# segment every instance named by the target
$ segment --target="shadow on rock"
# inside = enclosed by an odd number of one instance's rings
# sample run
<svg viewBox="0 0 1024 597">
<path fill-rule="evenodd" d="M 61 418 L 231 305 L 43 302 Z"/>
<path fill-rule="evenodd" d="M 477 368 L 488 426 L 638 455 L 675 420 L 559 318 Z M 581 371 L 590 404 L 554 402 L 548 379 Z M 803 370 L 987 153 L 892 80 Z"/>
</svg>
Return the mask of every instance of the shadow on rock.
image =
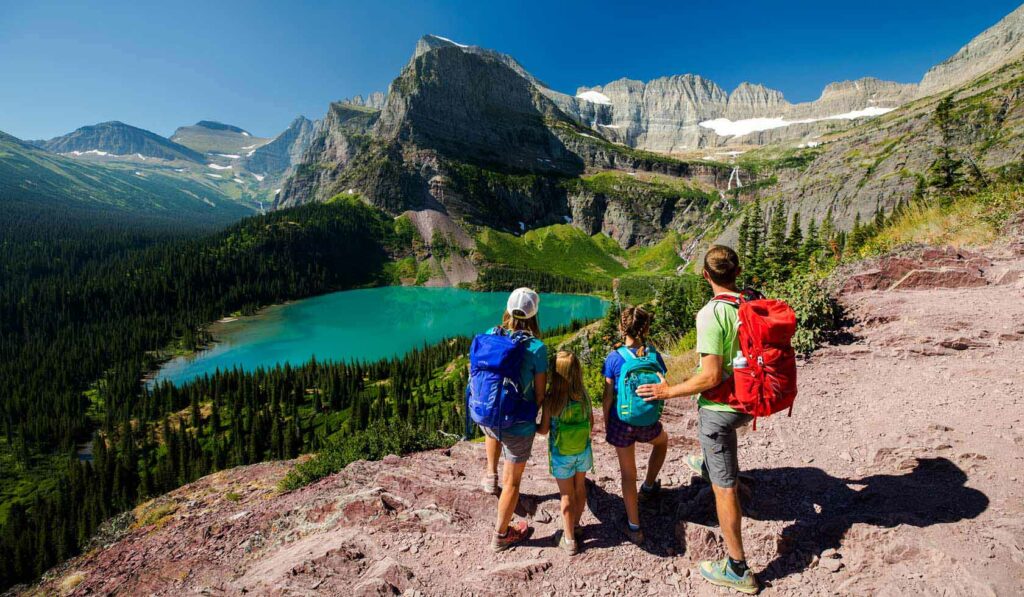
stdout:
<svg viewBox="0 0 1024 597">
<path fill-rule="evenodd" d="M 750 499 L 744 505 L 745 515 L 751 519 L 794 521 L 782 530 L 774 559 L 758 575 L 761 580 L 769 582 L 806 569 L 814 556 L 829 548 L 838 548 L 846 532 L 857 522 L 887 528 L 903 525 L 922 527 L 975 518 L 987 509 L 989 500 L 983 492 L 965 486 L 968 477 L 962 469 L 946 458 L 909 459 L 901 466 L 908 472 L 894 475 L 879 474 L 859 479 L 836 478 L 815 467 L 789 467 L 751 470 L 744 475 L 752 490 Z M 696 523 L 703 523 L 707 510 L 703 508 L 690 508 Z"/>
<path fill-rule="evenodd" d="M 677 517 L 677 506 L 687 488 L 663 488 L 660 495 L 648 502 L 640 504 L 640 520 L 646 541 L 638 547 L 656 556 L 667 557 L 676 555 L 674 528 Z M 625 507 L 620 493 L 610 493 L 599 485 L 588 479 L 588 508 L 600 523 L 594 528 L 588 528 L 585 533 L 584 549 L 596 549 L 611 548 L 628 542 L 623 530 L 626 524 Z"/>
</svg>

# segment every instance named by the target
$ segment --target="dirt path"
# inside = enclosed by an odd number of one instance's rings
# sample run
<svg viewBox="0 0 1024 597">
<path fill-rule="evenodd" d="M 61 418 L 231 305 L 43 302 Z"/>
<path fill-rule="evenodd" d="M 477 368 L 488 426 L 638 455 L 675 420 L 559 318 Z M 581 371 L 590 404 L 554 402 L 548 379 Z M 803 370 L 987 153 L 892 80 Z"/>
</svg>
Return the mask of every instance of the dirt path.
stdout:
<svg viewBox="0 0 1024 597">
<path fill-rule="evenodd" d="M 992 265 L 1002 283 L 970 288 L 862 292 L 845 298 L 858 323 L 855 343 L 824 348 L 800 368 L 800 395 L 793 417 L 775 416 L 741 435 L 741 463 L 753 496 L 745 503 L 748 556 L 770 594 L 819 595 L 1018 595 L 1024 579 L 1024 291 L 1011 272 L 1024 270 L 1020 257 Z M 546 442 L 539 439 L 526 473 L 521 511 L 537 529 L 528 544 L 496 556 L 487 548 L 496 499 L 477 489 L 484 456 L 481 444 L 459 444 L 452 449 L 353 465 L 335 476 L 284 496 L 272 490 L 288 463 L 270 463 L 220 472 L 147 505 L 141 513 L 164 512 L 155 524 L 136 529 L 116 543 L 70 563 L 41 588 L 78 593 L 227 594 L 551 594 L 708 595 L 725 593 L 702 582 L 692 571 L 697 560 L 721 554 L 708 487 L 687 472 L 680 457 L 697 448 L 694 406 L 685 400 L 670 406 L 664 420 L 672 437 L 661 500 L 641 511 L 649 542 L 641 547 L 626 543 L 615 528 L 623 516 L 614 451 L 598 432 L 583 553 L 572 559 L 553 547 L 558 521 L 557 491 L 546 467 Z"/>
</svg>

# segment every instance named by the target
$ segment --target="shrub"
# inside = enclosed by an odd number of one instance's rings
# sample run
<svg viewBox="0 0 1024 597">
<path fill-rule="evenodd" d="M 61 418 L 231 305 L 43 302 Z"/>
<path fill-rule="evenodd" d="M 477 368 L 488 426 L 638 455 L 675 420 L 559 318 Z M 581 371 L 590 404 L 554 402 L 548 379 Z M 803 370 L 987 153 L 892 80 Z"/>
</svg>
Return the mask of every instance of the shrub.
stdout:
<svg viewBox="0 0 1024 597">
<path fill-rule="evenodd" d="M 794 349 L 800 354 L 808 354 L 814 350 L 825 335 L 838 329 L 840 320 L 840 310 L 835 298 L 829 293 L 820 275 L 815 272 L 799 272 L 784 280 L 777 282 L 764 289 L 765 296 L 784 300 L 794 309 L 797 320 L 797 330 L 793 340 Z"/>
<path fill-rule="evenodd" d="M 334 440 L 310 460 L 298 464 L 280 481 L 280 489 L 287 491 L 294 490 L 339 471 L 349 464 L 358 460 L 378 460 L 390 454 L 402 454 L 450 446 L 456 441 L 456 437 L 443 434 L 437 430 L 430 431 L 418 429 L 403 421 L 376 421 L 363 430 L 339 440 Z"/>
</svg>

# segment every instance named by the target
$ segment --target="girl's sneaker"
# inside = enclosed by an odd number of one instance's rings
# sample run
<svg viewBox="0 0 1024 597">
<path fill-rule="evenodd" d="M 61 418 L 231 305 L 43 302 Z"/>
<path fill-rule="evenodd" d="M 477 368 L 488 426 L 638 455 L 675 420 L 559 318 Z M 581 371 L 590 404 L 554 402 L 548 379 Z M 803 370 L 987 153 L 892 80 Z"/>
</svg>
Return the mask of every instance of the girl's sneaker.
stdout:
<svg viewBox="0 0 1024 597">
<path fill-rule="evenodd" d="M 504 537 L 494 532 L 492 542 L 492 547 L 493 551 L 498 552 L 505 551 L 529 537 L 531 530 L 526 521 L 518 521 L 520 522 L 510 524 Z"/>
<path fill-rule="evenodd" d="M 576 540 L 572 539 L 567 539 L 563 531 L 561 538 L 559 542 L 559 548 L 565 551 L 570 555 L 576 555 L 578 552 L 578 545 Z"/>
<path fill-rule="evenodd" d="M 647 486 L 646 482 L 642 483 L 638 495 L 639 502 L 644 503 L 652 501 L 658 496 L 661 490 L 661 483 L 659 478 L 651 487 Z"/>
<path fill-rule="evenodd" d="M 622 531 L 629 541 L 637 545 L 643 544 L 645 540 L 645 536 L 643 532 L 640 528 L 632 529 L 628 522 L 623 523 Z"/>
<path fill-rule="evenodd" d="M 492 475 L 485 475 L 481 480 L 481 487 L 485 493 L 492 495 L 499 495 L 500 493 L 498 482 L 498 477 L 497 473 Z"/>
<path fill-rule="evenodd" d="M 728 564 L 728 558 L 716 561 L 702 561 L 699 566 L 699 571 L 702 577 L 712 584 L 728 588 L 748 594 L 756 594 L 760 588 L 753 572 L 748 568 L 742 576 L 733 573 Z"/>
</svg>

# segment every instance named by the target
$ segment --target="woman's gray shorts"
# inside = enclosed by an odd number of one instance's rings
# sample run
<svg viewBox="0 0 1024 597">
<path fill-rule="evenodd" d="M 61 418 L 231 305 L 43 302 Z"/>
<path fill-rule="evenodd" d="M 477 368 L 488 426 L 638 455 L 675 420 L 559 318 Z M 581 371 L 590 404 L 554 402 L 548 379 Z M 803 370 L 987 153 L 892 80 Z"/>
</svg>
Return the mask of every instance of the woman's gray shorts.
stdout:
<svg viewBox="0 0 1024 597">
<path fill-rule="evenodd" d="M 479 426 L 484 435 L 500 442 L 502 446 L 502 454 L 507 462 L 516 463 L 524 463 L 528 461 L 531 455 L 533 442 L 536 434 L 524 435 L 513 435 L 506 432 L 497 431 L 487 427 Z"/>
</svg>

